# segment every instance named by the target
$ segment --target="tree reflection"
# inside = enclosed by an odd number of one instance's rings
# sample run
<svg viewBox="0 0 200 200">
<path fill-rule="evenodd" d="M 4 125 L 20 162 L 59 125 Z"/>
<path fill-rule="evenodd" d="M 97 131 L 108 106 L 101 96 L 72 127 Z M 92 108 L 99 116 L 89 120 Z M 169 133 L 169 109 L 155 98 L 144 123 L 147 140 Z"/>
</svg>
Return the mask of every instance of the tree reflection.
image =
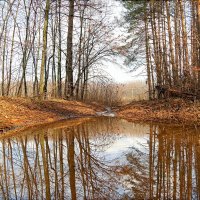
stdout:
<svg viewBox="0 0 200 200">
<path fill-rule="evenodd" d="M 102 156 L 100 154 L 101 150 L 112 142 L 114 137 L 112 134 L 105 136 L 100 125 L 95 127 L 92 123 L 85 123 L 80 125 L 67 128 L 47 130 L 40 130 L 34 133 L 34 136 L 29 134 L 22 135 L 16 138 L 1 140 L 1 147 L 0 176 L 0 198 L 7 199 L 81 199 L 117 199 L 119 195 L 116 191 L 116 182 L 114 177 L 114 173 L 111 173 L 111 167 L 104 163 Z M 96 143 L 94 135 L 98 133 L 101 132 L 101 138 Z M 109 122 L 106 128 L 110 127 Z"/>
<path fill-rule="evenodd" d="M 199 131 L 194 129 L 166 126 L 158 125 L 160 126 L 151 125 L 150 128 L 149 138 L 146 144 L 142 146 L 145 148 L 138 149 L 133 147 L 131 152 L 126 155 L 128 164 L 118 169 L 121 175 L 126 175 L 129 177 L 125 180 L 131 185 L 131 191 L 129 194 L 134 199 L 188 199 L 186 200 L 195 199 L 199 199 L 200 190 L 199 189 L 199 174 L 200 170 L 199 159 Z"/>
<path fill-rule="evenodd" d="M 13 138 L 5 138 L 0 141 L 0 199 L 78 199 L 89 200 L 114 199 L 118 200 L 127 199 L 134 199 L 138 200 L 147 199 L 200 199 L 200 135 L 198 129 L 187 128 L 165 125 L 149 125 L 146 129 L 142 129 L 142 132 L 149 131 L 146 142 L 139 145 L 131 146 L 126 155 L 124 162 L 114 162 L 105 157 L 105 151 L 124 135 L 128 134 L 135 140 L 134 130 L 138 134 L 137 126 L 117 119 L 101 118 L 71 126 L 46 129 L 42 129 Z M 124 160 L 120 156 L 119 161 Z"/>
</svg>

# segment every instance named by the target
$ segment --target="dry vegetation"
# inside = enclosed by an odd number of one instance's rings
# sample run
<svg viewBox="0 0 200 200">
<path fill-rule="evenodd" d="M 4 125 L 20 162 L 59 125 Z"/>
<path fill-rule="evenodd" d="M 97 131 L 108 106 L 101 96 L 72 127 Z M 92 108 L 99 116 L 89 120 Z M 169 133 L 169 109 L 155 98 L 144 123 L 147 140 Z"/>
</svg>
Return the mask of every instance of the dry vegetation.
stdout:
<svg viewBox="0 0 200 200">
<path fill-rule="evenodd" d="M 79 117 L 86 116 L 90 116 L 95 115 L 96 111 L 98 111 L 103 108 L 95 104 L 91 105 L 75 101 L 57 100 L 49 100 L 41 101 L 35 100 L 28 98 L 14 98 L 0 97 L 0 132 L 3 132 L 5 130 L 23 126 L 32 126 L 37 124 L 41 124 L 48 123 L 64 119 Z"/>
<path fill-rule="evenodd" d="M 148 87 L 145 81 L 139 80 L 137 81 L 135 81 L 125 84 L 119 86 L 120 93 L 121 99 L 122 104 L 126 104 L 132 102 L 132 101 L 136 101 L 147 100 L 148 98 Z"/>
<path fill-rule="evenodd" d="M 110 106 L 112 107 L 124 105 L 129 103 L 133 101 L 137 101 L 146 100 L 148 99 L 148 88 L 147 84 L 143 81 L 137 80 L 139 81 L 135 81 L 124 84 L 118 84 L 110 82 L 108 82 L 102 83 L 104 82 L 93 83 L 89 84 L 87 91 L 87 96 L 85 97 L 85 101 L 88 102 L 92 102 L 94 101 L 104 105 Z"/>
<path fill-rule="evenodd" d="M 198 102 L 195 103 L 191 101 L 182 99 L 164 99 L 162 100 L 144 101 L 140 101 L 136 102 L 136 101 L 121 107 L 120 108 L 115 110 L 117 112 L 118 116 L 132 121 L 153 121 L 162 122 L 173 123 L 196 124 L 200 124 L 200 103 Z"/>
<path fill-rule="evenodd" d="M 145 83 L 135 82 L 125 85 L 121 85 L 111 84 L 104 87 L 97 84 L 91 86 L 88 98 L 88 102 L 99 102 L 89 104 L 76 101 L 71 101 L 54 99 L 41 101 L 29 98 L 16 98 L 0 97 L 0 132 L 21 127 L 27 127 L 55 122 L 62 119 L 67 119 L 79 117 L 95 116 L 97 111 L 103 111 L 105 107 L 99 104 L 113 107 L 118 116 L 133 121 L 149 121 L 181 123 L 191 124 L 196 123 L 200 124 L 200 103 L 182 99 L 181 98 L 173 99 L 154 100 L 150 101 L 143 99 L 147 99 L 145 91 Z"/>
</svg>

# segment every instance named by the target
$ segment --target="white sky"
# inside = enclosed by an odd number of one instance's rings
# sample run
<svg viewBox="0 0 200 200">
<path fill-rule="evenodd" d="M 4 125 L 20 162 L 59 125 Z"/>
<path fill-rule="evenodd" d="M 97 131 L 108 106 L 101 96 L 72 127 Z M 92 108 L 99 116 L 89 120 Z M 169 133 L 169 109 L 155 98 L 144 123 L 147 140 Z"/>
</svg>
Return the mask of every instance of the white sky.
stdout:
<svg viewBox="0 0 200 200">
<path fill-rule="evenodd" d="M 109 74 L 109 77 L 112 77 L 113 81 L 119 83 L 123 83 L 132 82 L 136 80 L 140 80 L 144 79 L 144 76 L 137 75 L 141 73 L 141 69 L 139 70 L 133 71 L 135 72 L 130 72 L 130 69 L 126 66 L 123 64 L 123 60 L 118 58 L 117 60 L 117 57 L 115 62 L 110 61 L 103 61 L 103 67 L 102 67 L 105 72 Z"/>
<path fill-rule="evenodd" d="M 118 65 L 110 63 L 109 67 L 105 70 L 108 72 L 115 82 L 124 83 L 129 82 L 131 82 L 135 79 L 132 77 L 134 74 L 135 73 L 127 72 L 127 70 L 120 68 Z"/>
<path fill-rule="evenodd" d="M 116 57 L 114 62 L 108 61 L 103 61 L 104 66 L 103 69 L 105 71 L 112 77 L 113 81 L 119 83 L 123 83 L 132 82 L 136 80 L 143 80 L 147 77 L 143 76 L 146 74 L 141 72 L 144 69 L 139 69 L 133 72 L 130 72 L 131 68 L 124 65 L 123 60 L 122 58 Z M 113 18 L 113 20 L 117 18 L 120 22 L 122 19 L 122 17 L 125 10 L 121 4 L 115 0 L 108 0 L 108 5 L 110 5 L 111 10 Z M 116 33 L 114 34 L 119 35 L 124 34 L 123 27 L 120 27 L 116 29 Z"/>
</svg>

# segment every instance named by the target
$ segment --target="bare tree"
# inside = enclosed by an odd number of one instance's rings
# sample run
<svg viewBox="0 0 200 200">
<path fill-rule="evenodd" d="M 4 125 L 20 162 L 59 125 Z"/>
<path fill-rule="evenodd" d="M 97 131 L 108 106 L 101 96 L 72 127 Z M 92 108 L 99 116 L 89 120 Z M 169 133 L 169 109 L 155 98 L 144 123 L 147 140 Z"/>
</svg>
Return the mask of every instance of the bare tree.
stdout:
<svg viewBox="0 0 200 200">
<path fill-rule="evenodd" d="M 45 69 L 47 57 L 47 40 L 48 26 L 49 16 L 50 4 L 50 0 L 46 0 L 46 4 L 45 15 L 44 21 L 43 36 L 43 43 L 42 56 L 42 60 L 40 70 L 40 83 L 39 87 L 40 97 L 41 99 L 44 98 L 44 94 L 45 78 Z"/>
</svg>

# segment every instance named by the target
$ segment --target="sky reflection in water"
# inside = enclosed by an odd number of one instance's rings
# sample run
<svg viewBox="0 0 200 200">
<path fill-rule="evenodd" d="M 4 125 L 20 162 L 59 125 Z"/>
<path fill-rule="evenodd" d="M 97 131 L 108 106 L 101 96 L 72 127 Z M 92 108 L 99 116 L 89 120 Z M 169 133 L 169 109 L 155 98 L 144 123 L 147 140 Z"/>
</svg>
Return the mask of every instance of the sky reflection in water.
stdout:
<svg viewBox="0 0 200 200">
<path fill-rule="evenodd" d="M 61 122 L 52 126 L 35 130 L 30 130 L 22 133 L 17 136 L 8 138 L 1 138 L 0 147 L 0 199 L 113 199 L 185 199 L 199 199 L 200 189 L 200 131 L 195 128 L 180 127 L 173 125 L 137 124 L 131 123 L 124 120 L 113 118 L 96 118 L 94 119 L 74 120 L 65 122 Z"/>
</svg>

